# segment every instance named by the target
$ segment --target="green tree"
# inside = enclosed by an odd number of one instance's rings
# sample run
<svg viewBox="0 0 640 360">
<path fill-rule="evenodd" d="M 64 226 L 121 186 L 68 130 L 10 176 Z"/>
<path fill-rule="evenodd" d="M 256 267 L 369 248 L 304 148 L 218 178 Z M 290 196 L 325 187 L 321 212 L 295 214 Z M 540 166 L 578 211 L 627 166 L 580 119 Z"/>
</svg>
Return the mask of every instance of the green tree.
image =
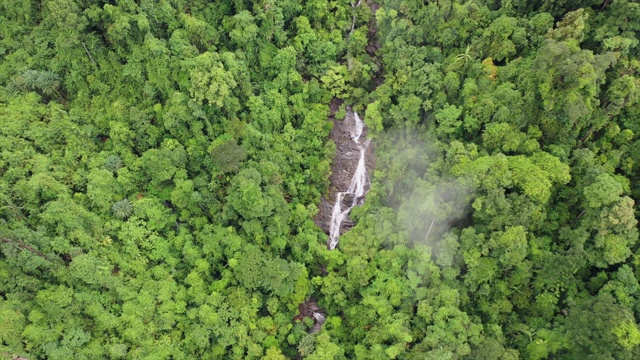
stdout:
<svg viewBox="0 0 640 360">
<path fill-rule="evenodd" d="M 566 322 L 566 334 L 574 345 L 567 349 L 572 356 L 588 358 L 618 359 L 632 359 L 637 351 L 637 347 L 640 342 L 640 332 L 632 314 L 628 309 L 617 304 L 611 296 L 604 295 L 594 297 L 577 301 L 570 309 Z"/>
</svg>

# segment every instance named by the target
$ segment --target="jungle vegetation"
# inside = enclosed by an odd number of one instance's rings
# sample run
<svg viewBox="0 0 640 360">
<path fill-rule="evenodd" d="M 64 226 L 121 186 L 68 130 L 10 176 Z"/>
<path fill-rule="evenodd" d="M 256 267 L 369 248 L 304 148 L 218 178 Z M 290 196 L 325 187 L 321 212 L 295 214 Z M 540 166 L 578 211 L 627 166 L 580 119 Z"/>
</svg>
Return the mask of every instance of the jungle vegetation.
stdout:
<svg viewBox="0 0 640 360">
<path fill-rule="evenodd" d="M 640 3 L 632 0 L 384 0 L 352 2 L 344 0 L 0 0 L 0 358 L 56 359 L 579 359 L 620 360 L 640 358 L 640 258 L 637 223 L 640 167 Z M 327 236 L 313 223 L 319 201 L 327 191 L 335 145 L 330 139 L 329 106 L 335 98 L 354 109 L 363 115 L 375 147 L 376 165 L 366 202 L 350 214 L 356 225 L 341 237 L 337 250 L 326 249 Z M 319 332 L 310 335 L 311 318 L 296 319 L 300 304 L 313 298 L 328 318 Z"/>
</svg>

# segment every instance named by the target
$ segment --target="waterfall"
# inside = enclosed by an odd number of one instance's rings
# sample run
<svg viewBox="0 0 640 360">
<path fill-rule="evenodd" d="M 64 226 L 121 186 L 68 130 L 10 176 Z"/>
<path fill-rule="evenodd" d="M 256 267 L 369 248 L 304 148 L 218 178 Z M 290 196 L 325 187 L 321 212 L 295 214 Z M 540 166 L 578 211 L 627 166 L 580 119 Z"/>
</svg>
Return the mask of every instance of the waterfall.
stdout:
<svg viewBox="0 0 640 360">
<path fill-rule="evenodd" d="M 356 112 L 353 112 L 353 120 L 350 129 L 351 138 L 357 146 L 360 153 L 357 167 L 346 191 L 337 193 L 331 216 L 328 246 L 331 250 L 335 248 L 339 242 L 340 230 L 342 223 L 354 206 L 361 205 L 364 200 L 364 196 L 368 189 L 366 189 L 367 183 L 367 175 L 365 159 L 365 153 L 371 139 L 368 139 L 363 142 L 361 140 L 365 125 Z M 347 206 L 343 208 L 344 203 L 346 199 Z"/>
<path fill-rule="evenodd" d="M 318 312 L 313 312 L 312 317 L 313 318 L 315 322 L 313 326 L 308 333 L 313 334 L 318 333 L 321 329 L 322 325 L 326 322 L 326 318 L 325 317 L 322 313 Z"/>
</svg>

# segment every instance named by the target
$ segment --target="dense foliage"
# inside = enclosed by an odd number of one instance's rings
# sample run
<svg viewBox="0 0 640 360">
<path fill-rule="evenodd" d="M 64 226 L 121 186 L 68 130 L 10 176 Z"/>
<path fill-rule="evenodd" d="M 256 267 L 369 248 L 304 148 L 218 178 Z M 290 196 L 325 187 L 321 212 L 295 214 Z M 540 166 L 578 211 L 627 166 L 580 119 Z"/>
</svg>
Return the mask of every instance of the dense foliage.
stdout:
<svg viewBox="0 0 640 360">
<path fill-rule="evenodd" d="M 639 59 L 640 4 L 631 0 L 583 1 L 472 0 L 347 2 L 322 0 L 204 1 L 168 0 L 0 0 L 0 357 L 22 356 L 32 359 L 286 359 L 640 359 L 640 258 L 635 200 L 640 196 L 635 180 L 640 176 Z M 363 115 L 375 143 L 376 167 L 366 202 L 351 213 L 357 225 L 344 235 L 337 250 L 326 250 L 327 236 L 313 223 L 320 197 L 326 193 L 335 144 L 328 139 L 332 124 L 327 115 L 333 98 L 351 105 Z M 295 320 L 300 304 L 313 297 L 328 317 L 320 332 L 309 335 L 312 319 Z"/>
</svg>

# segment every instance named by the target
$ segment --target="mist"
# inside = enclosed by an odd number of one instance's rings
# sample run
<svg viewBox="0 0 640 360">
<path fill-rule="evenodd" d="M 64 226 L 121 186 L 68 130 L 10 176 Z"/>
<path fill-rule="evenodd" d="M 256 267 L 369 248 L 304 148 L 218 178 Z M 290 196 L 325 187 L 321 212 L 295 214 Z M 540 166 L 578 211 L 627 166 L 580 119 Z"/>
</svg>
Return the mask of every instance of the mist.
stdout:
<svg viewBox="0 0 640 360">
<path fill-rule="evenodd" d="M 473 194 L 470 188 L 446 174 L 445 154 L 439 150 L 435 139 L 425 135 L 416 135 L 412 133 L 395 133 L 378 140 L 382 149 L 378 154 L 388 154 L 384 158 L 378 157 L 379 166 L 387 168 L 386 172 L 391 175 L 380 181 L 386 189 L 385 205 L 397 210 L 397 223 L 406 230 L 412 243 L 433 246 L 454 226 L 462 224 L 470 213 L 470 205 Z"/>
</svg>

